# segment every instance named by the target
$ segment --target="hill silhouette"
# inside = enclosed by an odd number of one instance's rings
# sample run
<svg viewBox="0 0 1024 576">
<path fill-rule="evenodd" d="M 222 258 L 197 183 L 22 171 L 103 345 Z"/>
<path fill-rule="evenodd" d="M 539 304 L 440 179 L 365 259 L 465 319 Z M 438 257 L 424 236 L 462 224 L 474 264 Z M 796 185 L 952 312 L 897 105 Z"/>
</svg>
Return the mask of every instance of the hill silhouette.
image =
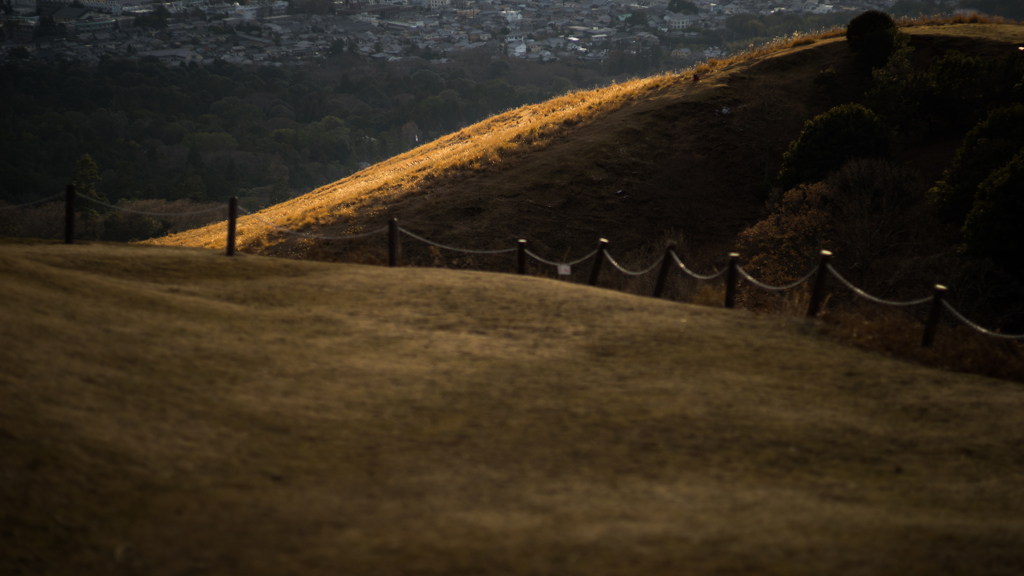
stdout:
<svg viewBox="0 0 1024 576">
<path fill-rule="evenodd" d="M 259 214 L 260 218 L 278 226 L 314 234 L 337 236 L 377 229 L 394 216 L 407 229 L 444 244 L 480 249 L 509 247 L 519 238 L 526 238 L 535 251 L 553 258 L 570 258 L 590 252 L 599 237 L 607 237 L 618 254 L 661 243 L 667 234 L 682 241 L 686 255 L 699 261 L 717 259 L 734 246 L 735 235 L 760 217 L 768 183 L 778 172 L 783 152 L 807 119 L 838 104 L 860 100 L 871 77 L 855 63 L 839 31 L 761 50 L 724 62 L 711 62 L 695 70 L 635 80 L 606 88 L 568 94 L 545 103 L 506 112 Z M 242 251 L 306 259 L 380 262 L 384 239 L 349 242 L 314 242 L 276 231 L 254 218 L 240 219 Z M 1024 39 L 1024 27 L 990 24 L 909 26 L 915 58 L 925 61 L 951 48 L 973 55 L 1001 56 Z M 935 181 L 950 161 L 963 133 L 952 133 L 924 141 L 903 143 L 896 155 L 921 174 L 926 185 Z M 223 226 L 213 226 L 152 241 L 157 244 L 215 247 L 223 245 Z M 409 243 L 404 247 L 406 262 L 432 263 L 442 258 L 425 246 Z M 829 90 L 814 82 L 821 70 L 835 69 L 837 84 Z M 508 267 L 507 262 L 475 262 L 474 266 Z M 460 266 L 459 260 L 443 260 L 445 265 Z"/>
</svg>

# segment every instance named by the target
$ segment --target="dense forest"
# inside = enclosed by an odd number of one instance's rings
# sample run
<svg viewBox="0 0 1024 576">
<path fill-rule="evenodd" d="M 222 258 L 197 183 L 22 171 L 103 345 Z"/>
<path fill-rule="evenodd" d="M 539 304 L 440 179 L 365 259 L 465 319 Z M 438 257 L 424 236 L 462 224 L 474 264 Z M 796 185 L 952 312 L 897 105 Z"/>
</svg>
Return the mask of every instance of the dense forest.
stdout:
<svg viewBox="0 0 1024 576">
<path fill-rule="evenodd" d="M 0 69 L 0 201 L 16 203 L 52 195 L 66 184 L 77 161 L 86 153 L 96 162 L 101 180 L 97 189 L 111 203 L 122 199 L 217 200 L 263 188 L 278 201 L 351 174 L 363 163 L 373 163 L 508 108 L 545 100 L 574 86 L 568 79 L 556 78 L 545 86 L 513 85 L 503 77 L 509 64 L 499 61 L 486 68 L 482 78 L 473 79 L 461 68 L 449 68 L 440 74 L 425 66 L 407 75 L 376 71 L 353 80 L 346 74 L 328 74 L 322 67 L 245 69 L 219 61 L 209 66 L 168 67 L 151 57 L 138 60 L 110 60 L 93 69 L 73 63 L 11 63 Z"/>
</svg>

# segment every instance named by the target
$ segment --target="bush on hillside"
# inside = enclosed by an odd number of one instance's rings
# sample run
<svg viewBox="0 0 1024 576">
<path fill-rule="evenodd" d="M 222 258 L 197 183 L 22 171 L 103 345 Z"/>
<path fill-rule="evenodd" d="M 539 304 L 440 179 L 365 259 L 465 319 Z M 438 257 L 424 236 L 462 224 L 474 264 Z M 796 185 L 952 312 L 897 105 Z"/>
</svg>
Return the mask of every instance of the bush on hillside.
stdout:
<svg viewBox="0 0 1024 576">
<path fill-rule="evenodd" d="M 858 61 L 871 68 L 876 68 L 884 66 L 891 56 L 900 49 L 906 48 L 909 44 L 909 36 L 900 32 L 891 16 L 883 12 L 875 10 L 869 10 L 852 19 L 847 28 L 846 36 L 849 48 L 854 54 Z"/>
<path fill-rule="evenodd" d="M 794 281 L 802 276 L 816 262 L 819 251 L 832 247 L 829 239 L 832 235 L 834 223 L 831 212 L 835 192 L 821 181 L 810 185 L 802 185 L 786 192 L 768 217 L 742 232 L 738 238 L 738 249 L 748 261 L 743 266 L 765 282 L 778 285 Z"/>
<path fill-rule="evenodd" d="M 983 258 L 990 258 L 998 265 L 1020 278 L 1024 278 L 1024 273 L 1019 268 L 1024 241 L 1020 233 L 1021 223 L 1024 219 L 1024 148 L 1021 148 L 1015 156 L 1001 168 L 993 172 L 978 188 L 973 205 L 964 225 L 964 248 L 968 255 Z"/>
<path fill-rule="evenodd" d="M 956 50 L 950 50 L 932 61 L 928 69 L 929 91 L 928 99 L 925 103 L 929 113 L 935 118 L 961 118 L 969 115 L 981 106 L 985 99 L 985 93 L 992 88 L 995 79 L 990 77 L 994 71 L 982 57 L 970 57 Z"/>
<path fill-rule="evenodd" d="M 864 101 L 865 105 L 881 117 L 886 124 L 908 136 L 925 124 L 930 136 L 938 129 L 951 128 L 957 131 L 965 130 L 991 110 L 1014 101 L 1024 101 L 1024 84 L 1024 60 L 1015 52 L 1000 59 L 972 57 L 955 50 L 950 50 L 933 59 L 927 69 L 921 69 L 910 59 L 908 50 L 901 50 L 891 56 L 886 65 L 872 70 L 873 84 Z"/>
<path fill-rule="evenodd" d="M 957 227 L 962 226 L 972 210 L 979 187 L 995 171 L 1006 165 L 1024 145 L 1024 105 L 1017 104 L 995 110 L 967 134 L 961 147 L 956 153 L 952 166 L 945 171 L 943 178 L 931 191 L 934 195 L 940 218 Z"/>
<path fill-rule="evenodd" d="M 832 109 L 806 122 L 798 139 L 790 143 L 788 151 L 783 155 L 783 164 L 778 183 L 785 191 L 800 184 L 819 181 L 852 158 L 886 158 L 889 153 L 889 137 L 887 129 L 873 112 L 858 104 L 847 104 Z"/>
<path fill-rule="evenodd" d="M 886 289 L 898 273 L 890 263 L 915 252 L 911 248 L 926 227 L 916 209 L 923 201 L 923 187 L 918 175 L 901 164 L 886 160 L 870 159 L 853 159 L 829 175 L 825 182 L 834 195 L 830 211 L 835 223 L 829 240 L 845 264 L 848 277 L 862 286 L 876 286 L 880 289 Z"/>
<path fill-rule="evenodd" d="M 887 125 L 904 134 L 908 134 L 924 117 L 922 102 L 926 100 L 930 87 L 928 75 L 916 69 L 906 50 L 893 55 L 884 66 L 872 69 L 873 85 L 864 98 L 864 104 L 881 118 Z"/>
<path fill-rule="evenodd" d="M 836 251 L 835 266 L 850 280 L 874 292 L 883 294 L 911 285 L 911 281 L 920 275 L 911 262 L 919 239 L 928 236 L 928 218 L 918 210 L 922 203 L 920 178 L 906 167 L 890 161 L 875 159 L 852 159 L 819 183 L 801 185 L 785 193 L 768 217 L 739 235 L 740 252 L 748 258 L 747 268 L 770 283 L 783 284 L 799 279 L 816 262 L 821 248 Z M 765 296 L 745 295 L 743 304 L 761 309 L 772 298 Z"/>
</svg>

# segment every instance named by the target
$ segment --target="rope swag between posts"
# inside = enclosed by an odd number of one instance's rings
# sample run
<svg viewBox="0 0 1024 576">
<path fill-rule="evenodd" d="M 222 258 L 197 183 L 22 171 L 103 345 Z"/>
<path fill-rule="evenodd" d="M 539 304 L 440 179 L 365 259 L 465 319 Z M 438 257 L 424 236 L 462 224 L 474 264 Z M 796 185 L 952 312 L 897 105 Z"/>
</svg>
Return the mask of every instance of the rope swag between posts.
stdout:
<svg viewBox="0 0 1024 576">
<path fill-rule="evenodd" d="M 607 252 L 608 240 L 601 238 L 596 249 L 582 257 L 569 262 L 559 262 L 546 259 L 529 250 L 525 239 L 518 240 L 516 247 L 491 250 L 467 249 L 437 243 L 399 226 L 396 218 L 391 219 L 386 227 L 359 234 L 344 236 L 323 236 L 294 231 L 276 225 L 238 206 L 238 199 L 233 196 L 225 206 L 184 213 L 152 213 L 129 210 L 77 194 L 73 185 L 68 185 L 65 194 L 65 244 L 74 243 L 74 224 L 75 198 L 79 197 L 108 208 L 125 212 L 154 216 L 184 215 L 211 212 L 228 208 L 226 254 L 231 257 L 235 252 L 238 211 L 277 231 L 303 238 L 321 240 L 351 240 L 369 237 L 388 232 L 388 266 L 398 267 L 401 234 L 423 243 L 445 250 L 477 255 L 516 254 L 516 272 L 521 275 L 526 274 L 527 257 L 541 264 L 557 267 L 560 275 L 570 274 L 570 268 L 593 258 L 587 284 L 593 286 L 597 284 L 604 260 L 621 273 L 630 276 L 640 276 L 659 269 L 652 297 L 661 297 L 670 272 L 677 269 L 698 281 L 710 281 L 726 275 L 725 308 L 734 308 L 736 291 L 740 278 L 760 289 L 773 292 L 789 290 L 812 281 L 811 297 L 805 316 L 816 317 L 820 312 L 824 299 L 828 277 L 832 276 L 857 296 L 877 304 L 898 307 L 911 307 L 930 303 L 921 344 L 929 347 L 933 342 L 943 310 L 947 311 L 953 318 L 979 333 L 996 338 L 1019 340 L 1024 339 L 1024 335 L 1008 335 L 985 329 L 966 318 L 946 300 L 947 287 L 936 284 L 931 296 L 909 301 L 894 301 L 878 298 L 857 287 L 839 273 L 830 263 L 832 252 L 821 250 L 819 263 L 799 280 L 780 286 L 773 286 L 757 280 L 738 264 L 739 253 L 730 253 L 727 267 L 708 275 L 701 275 L 689 269 L 675 251 L 675 243 L 670 243 L 660 258 L 646 268 L 634 271 L 623 267 Z M 57 195 L 24 204 L 0 208 L 5 209 L 19 208 L 48 201 L 61 196 Z"/>
</svg>

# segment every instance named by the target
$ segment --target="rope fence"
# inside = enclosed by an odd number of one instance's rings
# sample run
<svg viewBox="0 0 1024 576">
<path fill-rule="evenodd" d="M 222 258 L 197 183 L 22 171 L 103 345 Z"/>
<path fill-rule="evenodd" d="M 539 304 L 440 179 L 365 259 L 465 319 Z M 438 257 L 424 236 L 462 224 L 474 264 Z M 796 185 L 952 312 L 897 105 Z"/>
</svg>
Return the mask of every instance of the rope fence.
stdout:
<svg viewBox="0 0 1024 576">
<path fill-rule="evenodd" d="M 222 211 L 226 209 L 227 205 L 187 212 L 154 212 L 140 211 L 109 204 L 88 196 L 82 195 L 78 196 L 96 204 L 115 210 L 127 213 L 149 216 L 184 216 Z"/>
<path fill-rule="evenodd" d="M 228 208 L 226 255 L 231 256 L 235 253 L 235 236 L 238 211 L 279 232 L 310 239 L 325 240 L 354 240 L 388 232 L 388 265 L 393 268 L 399 265 L 401 234 L 436 248 L 473 255 L 494 255 L 516 253 L 517 274 L 527 274 L 526 261 L 528 257 L 541 264 L 556 267 L 559 275 L 570 275 L 572 267 L 593 259 L 588 281 L 592 287 L 597 284 L 604 260 L 620 273 L 633 277 L 642 276 L 660 267 L 652 297 L 661 298 L 670 270 L 677 269 L 697 281 L 706 282 L 726 276 L 725 308 L 734 308 L 736 289 L 741 277 L 755 287 L 769 292 L 779 292 L 793 289 L 808 282 L 812 282 L 810 301 L 806 317 L 816 317 L 820 312 L 824 299 L 828 277 L 832 276 L 855 295 L 876 304 L 897 307 L 910 307 L 931 303 L 923 334 L 922 346 L 930 346 L 933 342 L 943 310 L 947 311 L 954 319 L 976 332 L 997 338 L 1017 340 L 1024 339 L 1024 335 L 1008 335 L 983 328 L 966 318 L 946 300 L 947 287 L 936 284 L 932 296 L 908 301 L 895 301 L 883 299 L 867 293 L 844 277 L 830 264 L 831 252 L 822 249 L 819 263 L 797 281 L 775 287 L 760 281 L 738 265 L 739 253 L 729 253 L 729 265 L 708 275 L 699 274 L 688 268 L 675 251 L 675 244 L 670 242 L 662 256 L 646 268 L 634 271 L 624 267 L 608 253 L 608 239 L 600 239 L 597 249 L 575 260 L 562 262 L 545 259 L 527 248 L 527 240 L 519 239 L 516 247 L 503 249 L 466 249 L 438 243 L 399 226 L 396 219 L 392 218 L 385 227 L 363 233 L 343 236 L 324 236 L 295 231 L 278 226 L 239 206 L 234 197 L 224 206 L 183 213 L 154 213 L 131 210 L 77 194 L 73 185 L 68 185 L 64 195 L 66 208 L 65 244 L 74 243 L 74 220 L 75 198 L 80 197 L 114 210 L 149 216 L 177 216 L 212 212 Z M 58 198 L 59 194 L 54 196 L 15 206 L 0 207 L 0 210 L 25 207 Z"/>
<path fill-rule="evenodd" d="M 6 206 L 0 207 L 0 210 L 6 210 L 22 208 L 42 203 L 59 198 L 63 194 L 57 194 L 52 196 L 40 199 L 17 205 Z"/>
<path fill-rule="evenodd" d="M 858 288 L 840 274 L 835 268 L 828 264 L 827 268 L 830 273 L 844 285 L 858 296 L 878 304 L 899 307 L 904 307 L 920 305 L 931 301 L 932 297 L 926 297 L 916 300 L 901 302 L 882 299 L 874 296 Z"/>
<path fill-rule="evenodd" d="M 567 262 L 556 262 L 545 259 L 527 249 L 524 252 L 533 259 L 540 263 L 552 266 L 574 266 L 583 262 L 595 256 L 598 252 L 597 250 L 593 251 L 582 257 L 576 260 Z"/>
<path fill-rule="evenodd" d="M 490 250 L 470 249 L 466 249 L 454 247 L 438 243 L 422 237 L 400 226 L 398 230 L 406 235 L 429 245 L 439 248 L 462 253 L 480 255 L 489 255 L 516 252 L 516 248 Z"/>
<path fill-rule="evenodd" d="M 701 275 L 696 273 L 691 270 L 681 261 L 673 249 L 671 255 L 678 267 L 685 273 L 696 280 L 703 281 L 710 281 L 716 279 L 726 273 L 728 269 L 723 269 L 708 275 Z"/>
</svg>

